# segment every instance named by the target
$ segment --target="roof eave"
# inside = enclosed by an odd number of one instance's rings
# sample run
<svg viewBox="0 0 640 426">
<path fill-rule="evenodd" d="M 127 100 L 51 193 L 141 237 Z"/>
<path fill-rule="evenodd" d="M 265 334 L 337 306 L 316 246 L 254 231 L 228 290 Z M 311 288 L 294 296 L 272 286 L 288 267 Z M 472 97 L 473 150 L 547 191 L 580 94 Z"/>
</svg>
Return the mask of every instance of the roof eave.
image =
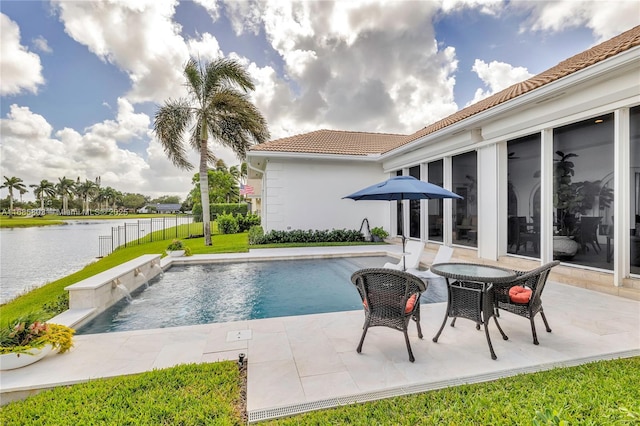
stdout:
<svg viewBox="0 0 640 426">
<path fill-rule="evenodd" d="M 478 128 L 481 123 L 503 113 L 508 110 L 516 109 L 528 104 L 546 102 L 563 95 L 563 91 L 588 80 L 640 60 L 640 45 L 630 49 L 554 81 L 500 104 L 436 131 L 418 138 L 404 145 L 381 154 L 379 160 L 385 160 L 415 149 L 416 145 L 450 136 L 457 133 Z"/>
<path fill-rule="evenodd" d="M 365 162 L 372 161 L 378 161 L 382 155 L 378 154 L 367 154 L 359 155 L 337 154 L 327 154 L 315 153 L 297 152 L 275 151 L 247 151 L 247 161 L 252 157 L 267 158 L 299 159 L 331 160 L 350 161 L 361 161 Z"/>
</svg>

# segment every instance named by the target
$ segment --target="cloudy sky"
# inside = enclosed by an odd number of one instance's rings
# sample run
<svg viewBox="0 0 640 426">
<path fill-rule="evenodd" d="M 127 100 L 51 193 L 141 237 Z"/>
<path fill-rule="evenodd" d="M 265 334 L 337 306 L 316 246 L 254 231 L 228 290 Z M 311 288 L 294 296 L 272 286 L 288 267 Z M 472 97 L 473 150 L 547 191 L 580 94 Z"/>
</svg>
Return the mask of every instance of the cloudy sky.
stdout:
<svg viewBox="0 0 640 426">
<path fill-rule="evenodd" d="M 508 86 L 543 71 L 565 59 L 640 23 L 640 1 L 514 1 L 480 0 L 288 2 L 284 0 L 254 1 L 203 0 L 3 1 L 0 5 L 0 164 L 3 176 L 17 176 L 28 185 L 47 179 L 56 183 L 59 177 L 90 179 L 100 176 L 102 184 L 124 192 L 139 192 L 153 197 L 165 194 L 187 196 L 194 171 L 183 171 L 174 167 L 166 158 L 151 129 L 156 109 L 166 100 L 184 95 L 182 68 L 190 56 L 205 61 L 220 57 L 235 58 L 244 64 L 257 85 L 251 97 L 266 118 L 273 139 L 325 128 L 330 129 L 408 134 Z M 215 153 L 229 165 L 240 164 L 232 153 L 219 148 Z"/>
</svg>

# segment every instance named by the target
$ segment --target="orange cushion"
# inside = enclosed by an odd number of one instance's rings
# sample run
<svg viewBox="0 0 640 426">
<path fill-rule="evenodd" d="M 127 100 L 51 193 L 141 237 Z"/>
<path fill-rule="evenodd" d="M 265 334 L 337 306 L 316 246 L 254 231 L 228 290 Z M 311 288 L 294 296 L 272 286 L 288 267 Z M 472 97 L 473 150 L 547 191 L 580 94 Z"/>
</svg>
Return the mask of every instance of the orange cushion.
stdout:
<svg viewBox="0 0 640 426">
<path fill-rule="evenodd" d="M 405 313 L 409 313 L 413 311 L 417 298 L 417 294 L 413 294 L 407 301 L 405 309 Z M 368 305 L 365 299 L 363 302 L 363 306 L 368 309 Z"/>
<path fill-rule="evenodd" d="M 413 311 L 417 298 L 417 294 L 413 294 L 407 301 L 405 309 L 405 313 L 409 313 Z"/>
<path fill-rule="evenodd" d="M 524 304 L 528 303 L 530 299 L 532 294 L 532 290 L 528 288 L 521 286 L 514 286 L 509 289 L 509 296 L 511 301 L 515 303 L 519 303 Z"/>
</svg>

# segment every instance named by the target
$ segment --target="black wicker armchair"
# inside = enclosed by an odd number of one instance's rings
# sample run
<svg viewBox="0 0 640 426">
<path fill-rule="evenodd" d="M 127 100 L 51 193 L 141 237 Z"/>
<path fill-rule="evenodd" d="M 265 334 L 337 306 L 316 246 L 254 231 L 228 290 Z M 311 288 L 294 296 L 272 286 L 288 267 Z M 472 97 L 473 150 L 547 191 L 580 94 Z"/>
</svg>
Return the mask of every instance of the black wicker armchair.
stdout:
<svg viewBox="0 0 640 426">
<path fill-rule="evenodd" d="M 363 343 L 369 327 L 378 326 L 386 326 L 403 332 L 409 356 L 411 362 L 415 362 L 408 336 L 408 326 L 411 319 L 416 322 L 419 338 L 423 338 L 420 323 L 420 295 L 426 290 L 427 286 L 420 278 L 406 272 L 382 268 L 370 268 L 357 271 L 351 276 L 351 280 L 358 290 L 363 303 L 365 314 L 365 320 L 362 336 L 356 351 L 361 354 Z"/>
<path fill-rule="evenodd" d="M 500 309 L 529 319 L 530 321 L 534 344 L 539 345 L 534 320 L 535 315 L 539 313 L 543 320 L 547 332 L 552 332 L 543 310 L 541 296 L 547 281 L 551 268 L 559 264 L 559 261 L 553 261 L 529 271 L 516 271 L 518 277 L 511 282 L 494 285 L 496 310 L 499 312 Z M 529 298 L 520 302 L 513 301 L 509 291 L 516 286 L 524 287 L 532 290 Z"/>
</svg>

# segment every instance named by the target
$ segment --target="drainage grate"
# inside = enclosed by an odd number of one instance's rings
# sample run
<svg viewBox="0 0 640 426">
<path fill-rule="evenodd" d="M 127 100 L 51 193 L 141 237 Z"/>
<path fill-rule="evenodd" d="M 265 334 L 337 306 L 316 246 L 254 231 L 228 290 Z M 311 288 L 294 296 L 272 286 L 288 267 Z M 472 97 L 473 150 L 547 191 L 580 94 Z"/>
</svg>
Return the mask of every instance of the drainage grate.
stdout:
<svg viewBox="0 0 640 426">
<path fill-rule="evenodd" d="M 227 336 L 226 341 L 229 342 L 239 341 L 250 340 L 252 337 L 252 330 L 248 329 L 247 330 L 231 331 L 227 333 Z"/>
<path fill-rule="evenodd" d="M 370 392 L 339 397 L 322 400 L 248 412 L 248 422 L 253 423 L 265 420 L 295 415 L 306 412 L 371 401 L 399 396 L 425 392 L 465 384 L 485 382 L 512 376 L 549 370 L 555 368 L 576 366 L 602 360 L 608 360 L 640 356 L 640 349 L 620 352 L 555 362 L 491 373 L 420 384 L 397 387 L 374 392 Z"/>
</svg>

